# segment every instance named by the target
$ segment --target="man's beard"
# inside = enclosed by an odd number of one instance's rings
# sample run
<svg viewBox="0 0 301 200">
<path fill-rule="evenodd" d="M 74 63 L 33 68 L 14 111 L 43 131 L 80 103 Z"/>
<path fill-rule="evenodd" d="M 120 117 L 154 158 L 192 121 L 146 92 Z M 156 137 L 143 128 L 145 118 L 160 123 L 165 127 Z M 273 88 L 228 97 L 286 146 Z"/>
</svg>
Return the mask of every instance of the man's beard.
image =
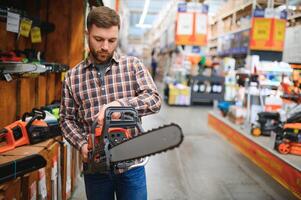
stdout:
<svg viewBox="0 0 301 200">
<path fill-rule="evenodd" d="M 109 62 L 112 58 L 113 57 L 113 53 L 109 54 L 111 53 L 104 51 L 99 51 L 91 50 L 91 53 L 97 63 L 102 64 Z M 100 55 L 101 54 L 103 55 Z"/>
</svg>

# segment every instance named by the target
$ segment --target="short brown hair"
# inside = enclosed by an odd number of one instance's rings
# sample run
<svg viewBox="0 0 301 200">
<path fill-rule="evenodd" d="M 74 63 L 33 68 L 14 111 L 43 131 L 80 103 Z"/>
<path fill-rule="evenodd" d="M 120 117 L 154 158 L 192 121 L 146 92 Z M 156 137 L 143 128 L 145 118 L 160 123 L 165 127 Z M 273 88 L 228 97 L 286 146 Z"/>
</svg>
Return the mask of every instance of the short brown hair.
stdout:
<svg viewBox="0 0 301 200">
<path fill-rule="evenodd" d="M 92 8 L 87 17 L 87 28 L 90 29 L 92 25 L 93 24 L 100 28 L 109 28 L 113 26 L 118 26 L 118 29 L 120 29 L 120 18 L 118 14 L 112 9 L 108 7 L 102 6 L 98 6 L 100 7 L 96 7 Z"/>
</svg>

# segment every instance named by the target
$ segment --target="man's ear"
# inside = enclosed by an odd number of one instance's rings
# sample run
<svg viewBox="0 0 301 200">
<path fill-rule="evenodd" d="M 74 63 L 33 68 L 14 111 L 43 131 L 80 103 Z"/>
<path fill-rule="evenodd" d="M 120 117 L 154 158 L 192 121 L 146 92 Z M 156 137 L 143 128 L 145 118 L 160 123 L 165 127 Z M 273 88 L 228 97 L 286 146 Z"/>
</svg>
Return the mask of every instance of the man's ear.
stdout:
<svg viewBox="0 0 301 200">
<path fill-rule="evenodd" d="M 85 34 L 88 38 L 89 32 L 88 30 L 85 30 Z"/>
</svg>

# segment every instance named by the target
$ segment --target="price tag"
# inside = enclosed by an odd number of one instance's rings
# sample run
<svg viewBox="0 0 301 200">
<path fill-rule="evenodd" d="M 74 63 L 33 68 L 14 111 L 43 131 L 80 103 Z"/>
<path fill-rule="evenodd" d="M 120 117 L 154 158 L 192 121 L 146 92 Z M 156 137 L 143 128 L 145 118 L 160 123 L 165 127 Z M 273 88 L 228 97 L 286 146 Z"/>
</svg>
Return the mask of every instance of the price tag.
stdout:
<svg viewBox="0 0 301 200">
<path fill-rule="evenodd" d="M 38 27 L 33 27 L 31 30 L 31 39 L 32 43 L 40 43 L 42 41 L 40 28 Z"/>
<path fill-rule="evenodd" d="M 5 80 L 8 82 L 12 80 L 12 76 L 9 74 L 4 74 Z"/>
<path fill-rule="evenodd" d="M 20 29 L 20 35 L 24 36 L 25 37 L 29 37 L 30 29 L 31 31 L 32 22 L 31 20 L 24 18 L 21 20 Z"/>
<path fill-rule="evenodd" d="M 20 16 L 19 14 L 8 11 L 7 12 L 7 25 L 6 27 L 7 31 L 14 32 L 14 33 L 18 33 L 19 30 Z"/>
</svg>

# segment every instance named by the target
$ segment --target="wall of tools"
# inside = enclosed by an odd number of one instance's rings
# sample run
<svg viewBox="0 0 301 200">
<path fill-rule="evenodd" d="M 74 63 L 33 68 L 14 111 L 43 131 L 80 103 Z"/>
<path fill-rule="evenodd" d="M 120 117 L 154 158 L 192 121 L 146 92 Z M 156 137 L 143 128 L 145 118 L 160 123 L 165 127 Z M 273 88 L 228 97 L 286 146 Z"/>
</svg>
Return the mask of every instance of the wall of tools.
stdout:
<svg viewBox="0 0 301 200">
<path fill-rule="evenodd" d="M 42 22 L 49 23 L 52 29 L 47 34 L 47 25 L 44 32 L 42 31 L 42 41 L 39 43 L 32 43 L 30 39 L 22 36 L 19 34 L 7 31 L 7 22 L 4 16 L 0 17 L 0 52 L 22 51 L 25 49 L 33 49 L 43 53 L 46 61 L 51 62 L 61 63 L 72 67 L 82 60 L 84 49 L 84 14 L 85 8 L 83 1 L 77 0 L 68 3 L 57 0 L 50 1 L 30 0 L 23 1 L 19 0 L 1 1 L 0 6 L 4 9 L 13 8 L 24 13 L 32 19 L 37 20 Z M 38 76 L 19 77 L 9 81 L 2 79 L 0 81 L 0 93 L 2 97 L 0 100 L 0 127 L 12 122 L 19 118 L 25 112 L 29 111 L 34 107 L 39 107 L 43 105 L 48 104 L 55 100 L 59 100 L 61 92 L 61 73 L 45 73 Z"/>
<path fill-rule="evenodd" d="M 0 2 L 0 92 L 1 96 L 0 101 L 0 129 L 20 119 L 25 112 L 29 112 L 34 108 L 38 108 L 51 103 L 56 100 L 60 100 L 62 80 L 64 73 L 60 70 L 49 70 L 43 73 L 13 73 L 9 75 L 3 73 L 3 68 L 1 68 L 1 63 L 18 61 L 22 57 L 24 52 L 29 51 L 35 57 L 41 56 L 45 62 L 62 64 L 71 68 L 81 61 L 84 56 L 84 32 L 85 28 L 84 21 L 84 15 L 86 8 L 85 1 L 79 0 L 68 1 L 52 0 L 4 0 Z M 62 142 L 62 136 L 57 137 L 34 145 L 25 145 L 0 154 L 0 199 L 69 199 L 75 189 L 77 177 L 80 172 L 80 163 L 78 152 L 66 142 Z M 17 162 L 25 161 L 29 158 L 34 159 L 34 155 L 38 158 L 31 162 L 29 168 L 33 167 L 40 158 L 44 163 L 42 168 L 25 174 L 24 169 L 21 175 L 15 172 L 13 174 L 13 178 L 7 176 L 11 173 L 4 168 L 12 164 L 16 167 Z M 33 35 L 26 37 L 20 33 L 21 28 L 15 32 L 7 30 L 14 28 L 16 20 L 20 22 L 20 28 L 24 18 L 28 19 L 24 23 L 31 22 L 31 35 L 34 26 L 40 27 L 40 41 L 36 43 L 33 39 Z M 8 11 L 17 14 L 21 19 L 15 20 L 15 14 L 10 19 L 10 23 L 14 24 L 10 27 L 7 21 Z M 2 177 L 10 178 L 7 181 Z M 24 30 L 28 29 L 28 23 Z"/>
</svg>

